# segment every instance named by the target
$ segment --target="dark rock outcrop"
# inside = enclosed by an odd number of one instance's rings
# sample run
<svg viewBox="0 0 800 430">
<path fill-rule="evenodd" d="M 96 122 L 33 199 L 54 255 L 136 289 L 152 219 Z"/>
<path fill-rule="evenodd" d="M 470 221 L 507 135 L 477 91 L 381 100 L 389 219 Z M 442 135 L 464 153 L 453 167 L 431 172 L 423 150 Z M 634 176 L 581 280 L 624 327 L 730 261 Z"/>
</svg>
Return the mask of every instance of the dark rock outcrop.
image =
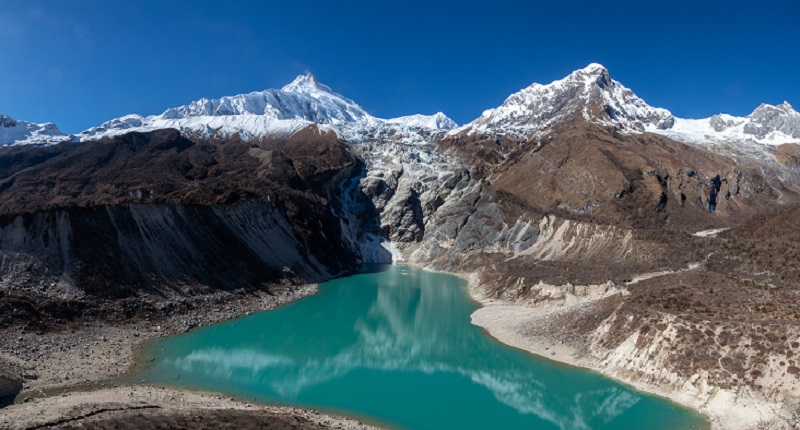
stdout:
<svg viewBox="0 0 800 430">
<path fill-rule="evenodd" d="M 260 288 L 283 279 L 300 282 L 317 282 L 356 268 L 365 257 L 349 236 L 369 222 L 369 199 L 358 195 L 348 197 L 365 201 L 367 215 L 355 215 L 350 226 L 342 223 L 351 207 L 342 203 L 341 184 L 363 175 L 364 166 L 333 133 L 322 133 L 313 126 L 290 137 L 247 142 L 234 137 L 223 140 L 193 140 L 173 130 L 128 134 L 95 142 L 44 147 L 1 148 L 0 162 L 0 290 L 10 296 L 73 300 L 88 297 L 112 300 L 144 294 L 165 297 L 244 288 Z"/>
</svg>

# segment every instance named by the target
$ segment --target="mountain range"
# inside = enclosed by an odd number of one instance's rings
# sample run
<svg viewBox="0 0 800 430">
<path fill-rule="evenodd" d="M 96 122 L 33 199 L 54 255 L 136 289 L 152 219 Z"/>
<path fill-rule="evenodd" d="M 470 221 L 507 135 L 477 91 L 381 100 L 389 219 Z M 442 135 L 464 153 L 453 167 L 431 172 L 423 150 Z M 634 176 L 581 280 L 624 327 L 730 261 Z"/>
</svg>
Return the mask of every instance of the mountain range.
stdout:
<svg viewBox="0 0 800 430">
<path fill-rule="evenodd" d="M 705 119 L 684 119 L 675 117 L 667 109 L 651 107 L 631 90 L 611 78 L 607 69 L 598 63 L 590 65 L 548 85 L 534 84 L 512 95 L 499 107 L 485 111 L 479 118 L 461 127 L 441 112 L 429 116 L 419 114 L 390 119 L 374 118 L 356 103 L 336 93 L 309 74 L 302 75 L 279 90 L 267 90 L 216 99 L 201 99 L 184 106 L 168 109 L 160 115 L 144 116 L 133 114 L 111 120 L 75 135 L 65 135 L 52 123 L 38 124 L 15 120 L 3 115 L 0 145 L 55 143 L 65 141 L 86 141 L 133 131 L 146 131 L 169 128 L 209 135 L 213 133 L 238 133 L 249 138 L 294 132 L 311 123 L 326 125 L 336 130 L 364 127 L 423 128 L 427 129 L 526 134 L 543 132 L 577 115 L 597 124 L 615 126 L 631 133 L 657 133 L 683 142 L 695 144 L 712 143 L 732 145 L 777 145 L 800 142 L 800 115 L 787 101 L 776 106 L 762 104 L 744 118 L 721 113 Z"/>
</svg>

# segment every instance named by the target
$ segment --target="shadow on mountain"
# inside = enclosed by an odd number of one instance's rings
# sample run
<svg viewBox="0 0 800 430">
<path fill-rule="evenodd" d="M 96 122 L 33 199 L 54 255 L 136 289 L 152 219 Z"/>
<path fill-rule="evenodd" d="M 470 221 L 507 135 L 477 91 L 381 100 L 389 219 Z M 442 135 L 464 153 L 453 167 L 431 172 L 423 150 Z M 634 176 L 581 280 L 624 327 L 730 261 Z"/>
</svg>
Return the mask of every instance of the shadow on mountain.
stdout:
<svg viewBox="0 0 800 430">
<path fill-rule="evenodd" d="M 170 129 L 144 133 L 136 132 L 88 143 L 0 148 L 0 257 L 2 261 L 2 287 L 11 294 L 66 298 L 84 295 L 101 299 L 119 299 L 144 293 L 160 297 L 201 294 L 217 290 L 264 289 L 277 282 L 296 284 L 317 282 L 355 270 L 364 262 L 392 262 L 391 253 L 382 247 L 375 206 L 357 185 L 366 168 L 332 132 L 322 132 L 314 125 L 291 136 L 244 141 L 237 136 L 221 139 L 193 139 Z"/>
</svg>

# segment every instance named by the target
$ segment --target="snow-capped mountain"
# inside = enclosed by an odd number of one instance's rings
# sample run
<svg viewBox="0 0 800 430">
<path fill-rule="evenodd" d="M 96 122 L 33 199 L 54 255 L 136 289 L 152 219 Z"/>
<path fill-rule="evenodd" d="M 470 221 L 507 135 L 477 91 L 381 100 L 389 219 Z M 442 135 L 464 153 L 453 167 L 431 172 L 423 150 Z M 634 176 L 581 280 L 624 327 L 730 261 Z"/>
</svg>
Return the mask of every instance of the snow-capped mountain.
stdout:
<svg viewBox="0 0 800 430">
<path fill-rule="evenodd" d="M 630 90 L 610 77 L 608 70 L 600 64 L 591 64 L 563 78 L 546 85 L 536 83 L 512 95 L 498 108 L 487 110 L 476 120 L 451 132 L 517 133 L 523 135 L 545 131 L 578 117 L 597 124 L 618 127 L 629 133 L 651 132 L 663 135 L 683 142 L 702 145 L 725 144 L 725 151 L 732 154 L 772 158 L 770 150 L 765 145 L 778 145 L 786 143 L 800 143 L 800 114 L 786 102 L 776 106 L 763 104 L 748 116 L 740 117 L 722 114 L 703 119 L 684 119 L 675 117 L 666 109 L 652 107 Z"/>
<path fill-rule="evenodd" d="M 335 93 L 328 87 L 317 82 L 314 76 L 309 73 L 298 77 L 291 83 L 278 90 L 273 89 L 217 99 L 202 99 L 185 106 L 169 109 L 160 116 L 164 119 L 169 120 L 201 116 L 225 116 L 258 115 L 279 120 L 304 120 L 321 124 L 332 124 L 346 122 L 368 122 L 372 119 L 368 113 L 354 102 Z"/>
<path fill-rule="evenodd" d="M 115 135 L 133 130 L 144 131 L 167 128 L 173 128 L 205 134 L 220 133 L 224 134 L 241 133 L 244 138 L 278 134 L 289 134 L 310 124 L 372 123 L 378 121 L 353 101 L 333 92 L 329 87 L 321 84 L 309 73 L 298 77 L 280 90 L 272 89 L 216 99 L 201 99 L 184 106 L 167 109 L 163 114 L 145 117 L 134 114 L 112 120 L 83 132 L 78 136 L 82 141 Z"/>
<path fill-rule="evenodd" d="M 71 137 L 60 131 L 53 123 L 45 123 L 41 124 L 16 120 L 10 116 L 0 114 L 0 146 L 15 144 L 24 144 L 53 143 L 67 140 Z"/>
<path fill-rule="evenodd" d="M 545 85 L 536 83 L 512 95 L 498 108 L 487 110 L 477 119 L 463 128 L 468 130 L 483 131 L 515 131 L 526 133 L 544 130 L 551 126 L 573 118 L 577 115 L 582 115 L 585 119 L 606 124 L 618 124 L 632 131 L 648 131 L 671 128 L 675 120 L 671 113 L 665 109 L 651 107 L 629 89 L 611 78 L 607 69 L 600 64 L 591 64 L 585 68 L 576 71 L 564 78 Z"/>
<path fill-rule="evenodd" d="M 238 133 L 245 139 L 271 135 L 289 135 L 313 123 L 325 126 L 344 136 L 351 136 L 373 133 L 377 127 L 382 134 L 387 134 L 387 128 L 394 135 L 419 136 L 410 129 L 447 130 L 457 125 L 442 113 L 429 116 L 415 115 L 387 120 L 373 117 L 353 101 L 334 92 L 328 87 L 320 83 L 309 73 L 298 77 L 292 82 L 279 90 L 272 89 L 216 99 L 202 99 L 185 106 L 167 109 L 163 114 L 145 117 L 134 114 L 112 120 L 80 133 L 79 140 L 91 140 L 133 131 L 147 131 L 166 128 L 170 128 L 207 135 L 227 135 Z"/>
<path fill-rule="evenodd" d="M 749 115 L 742 117 L 720 114 L 704 119 L 695 120 L 689 119 L 677 119 L 673 127 L 656 132 L 681 141 L 700 144 L 709 142 L 734 144 L 749 143 L 754 143 L 766 145 L 778 145 L 786 143 L 800 143 L 800 114 L 787 101 L 777 106 L 762 104 Z"/>
<path fill-rule="evenodd" d="M 245 139 L 267 136 L 287 136 L 314 123 L 333 131 L 346 140 L 355 143 L 389 141 L 414 145 L 429 142 L 442 132 L 516 133 L 522 135 L 543 132 L 577 118 L 603 125 L 617 127 L 628 133 L 653 132 L 687 143 L 700 144 L 723 144 L 733 153 L 768 155 L 769 149 L 764 146 L 800 142 L 800 114 L 787 103 L 775 106 L 763 104 L 748 116 L 742 117 L 720 114 L 704 119 L 685 119 L 674 117 L 668 110 L 650 106 L 632 91 L 611 78 L 608 70 L 600 64 L 591 64 L 547 85 L 536 83 L 508 97 L 501 106 L 486 111 L 474 121 L 461 127 L 441 112 L 431 115 L 412 115 L 389 119 L 376 118 L 356 103 L 320 83 L 310 74 L 301 75 L 281 89 L 271 89 L 216 99 L 201 99 L 187 105 L 168 109 L 159 115 L 144 116 L 133 114 L 111 120 L 73 136 L 67 136 L 52 124 L 37 124 L 19 121 L 1 115 L 0 145 L 34 143 L 56 143 L 68 140 L 88 141 L 134 131 L 149 131 L 168 128 L 205 136 L 238 134 Z"/>
</svg>

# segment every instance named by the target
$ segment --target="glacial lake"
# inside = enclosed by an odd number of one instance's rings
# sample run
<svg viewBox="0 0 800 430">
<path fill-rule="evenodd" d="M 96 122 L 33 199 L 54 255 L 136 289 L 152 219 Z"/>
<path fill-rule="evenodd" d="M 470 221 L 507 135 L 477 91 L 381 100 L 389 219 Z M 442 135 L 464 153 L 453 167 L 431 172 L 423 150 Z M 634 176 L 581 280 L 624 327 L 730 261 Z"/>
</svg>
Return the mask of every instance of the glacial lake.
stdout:
<svg viewBox="0 0 800 430">
<path fill-rule="evenodd" d="M 145 358 L 136 379 L 150 383 L 216 392 L 252 401 L 299 406 L 340 413 L 394 429 L 580 429 L 648 430 L 708 428 L 703 416 L 658 397 L 644 394 L 592 371 L 562 365 L 501 344 L 470 323 L 470 314 L 480 306 L 469 297 L 463 279 L 397 265 L 384 267 L 377 271 L 336 279 L 322 284 L 319 293 L 274 311 L 269 311 L 206 327 L 182 335 L 150 341 L 141 351 Z"/>
</svg>

